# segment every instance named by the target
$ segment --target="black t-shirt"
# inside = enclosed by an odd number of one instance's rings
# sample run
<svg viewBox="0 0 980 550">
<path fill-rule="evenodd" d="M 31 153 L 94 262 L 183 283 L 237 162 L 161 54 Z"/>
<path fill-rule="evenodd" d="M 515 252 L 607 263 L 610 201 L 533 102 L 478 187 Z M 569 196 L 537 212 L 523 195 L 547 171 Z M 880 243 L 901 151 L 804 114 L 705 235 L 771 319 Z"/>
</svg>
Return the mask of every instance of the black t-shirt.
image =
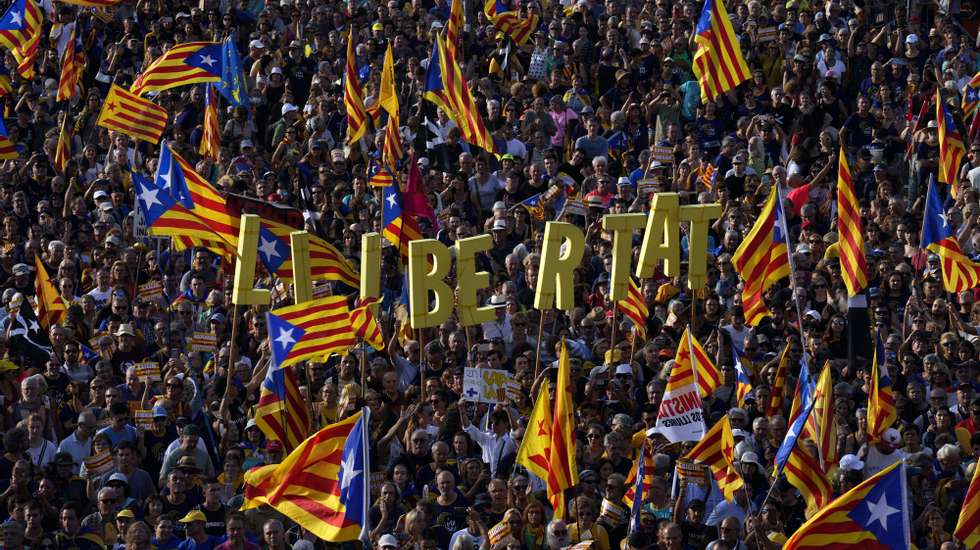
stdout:
<svg viewBox="0 0 980 550">
<path fill-rule="evenodd" d="M 210 510 L 202 503 L 198 508 L 206 517 L 205 529 L 208 535 L 220 537 L 226 533 L 226 527 L 225 522 L 227 511 L 227 507 L 219 502 L 219 508 L 216 510 Z"/>
</svg>

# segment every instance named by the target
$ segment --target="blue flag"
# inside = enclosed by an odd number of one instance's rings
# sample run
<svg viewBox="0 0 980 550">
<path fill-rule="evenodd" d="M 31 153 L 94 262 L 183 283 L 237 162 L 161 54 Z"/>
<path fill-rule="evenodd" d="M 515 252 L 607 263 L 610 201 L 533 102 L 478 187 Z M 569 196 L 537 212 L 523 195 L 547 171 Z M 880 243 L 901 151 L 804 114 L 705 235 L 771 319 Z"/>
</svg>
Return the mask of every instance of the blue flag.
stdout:
<svg viewBox="0 0 980 550">
<path fill-rule="evenodd" d="M 369 528 L 368 513 L 370 489 L 369 477 L 370 471 L 367 428 L 371 410 L 367 407 L 363 407 L 361 416 L 350 433 L 344 445 L 338 479 L 340 489 L 339 502 L 344 505 L 346 520 L 362 525 L 361 540 L 367 543 Z"/>
<path fill-rule="evenodd" d="M 221 49 L 222 63 L 221 79 L 216 85 L 219 92 L 234 106 L 246 105 L 249 99 L 243 66 L 237 48 L 230 37 L 223 42 Z"/>
</svg>

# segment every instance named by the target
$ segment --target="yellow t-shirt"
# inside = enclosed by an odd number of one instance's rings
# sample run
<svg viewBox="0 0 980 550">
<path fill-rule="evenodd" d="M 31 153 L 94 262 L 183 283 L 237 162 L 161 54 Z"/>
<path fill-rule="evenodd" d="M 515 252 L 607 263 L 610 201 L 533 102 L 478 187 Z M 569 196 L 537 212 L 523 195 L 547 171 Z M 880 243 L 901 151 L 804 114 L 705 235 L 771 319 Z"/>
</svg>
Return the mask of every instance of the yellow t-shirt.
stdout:
<svg viewBox="0 0 980 550">
<path fill-rule="evenodd" d="M 576 543 L 588 540 L 594 540 L 598 546 L 600 550 L 610 550 L 610 544 L 608 535 L 605 529 L 600 525 L 594 523 L 590 529 L 580 534 L 577 522 L 568 525 L 569 536 L 572 542 Z"/>
</svg>

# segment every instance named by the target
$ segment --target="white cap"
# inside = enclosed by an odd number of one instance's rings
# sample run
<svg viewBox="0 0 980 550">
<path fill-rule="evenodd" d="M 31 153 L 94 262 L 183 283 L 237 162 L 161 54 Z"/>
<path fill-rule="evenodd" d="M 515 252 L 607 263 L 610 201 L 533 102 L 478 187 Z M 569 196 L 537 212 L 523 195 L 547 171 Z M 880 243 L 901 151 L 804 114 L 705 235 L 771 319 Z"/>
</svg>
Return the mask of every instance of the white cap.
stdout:
<svg viewBox="0 0 980 550">
<path fill-rule="evenodd" d="M 297 111 L 298 107 L 295 105 L 291 103 L 286 103 L 282 106 L 281 110 L 281 114 L 284 116 L 288 113 L 290 112 Z"/>
<path fill-rule="evenodd" d="M 506 230 L 507 228 L 507 224 L 505 220 L 504 220 L 499 219 L 494 221 L 492 228 L 492 230 Z"/>
<path fill-rule="evenodd" d="M 400 546 L 397 539 L 394 535 L 390 534 L 385 534 L 380 537 L 378 541 L 378 545 L 380 548 L 391 547 L 399 548 Z"/>
<path fill-rule="evenodd" d="M 756 453 L 751 451 L 743 453 L 739 460 L 740 463 L 751 463 L 756 465 L 760 468 L 763 468 Z M 734 436 L 734 429 L 733 434 Z"/>
<path fill-rule="evenodd" d="M 908 35 L 905 40 L 906 44 L 914 44 L 918 43 L 919 39 L 917 35 L 913 33 Z"/>
<path fill-rule="evenodd" d="M 501 295 L 495 294 L 489 299 L 489 305 L 501 307 L 506 305 L 507 301 L 505 297 Z"/>
<path fill-rule="evenodd" d="M 617 185 L 631 185 L 631 182 L 629 178 L 625 176 L 622 176 L 618 178 Z"/>
<path fill-rule="evenodd" d="M 506 204 L 502 201 L 496 201 L 493 205 L 492 210 L 506 210 Z"/>
<path fill-rule="evenodd" d="M 820 313 L 815 310 L 810 309 L 812 310 L 808 310 L 802 315 L 805 317 L 811 317 L 815 319 L 816 321 L 820 322 L 822 319 Z"/>
<path fill-rule="evenodd" d="M 273 67 L 270 72 L 270 74 L 283 74 L 282 68 L 278 67 Z"/>
<path fill-rule="evenodd" d="M 845 470 L 854 470 L 859 471 L 863 470 L 865 464 L 855 454 L 847 454 L 840 459 L 839 464 L 840 469 Z"/>
<path fill-rule="evenodd" d="M 109 196 L 107 192 L 103 190 L 98 190 L 93 194 L 93 198 L 97 201 L 101 198 L 108 198 Z"/>
<path fill-rule="evenodd" d="M 890 444 L 894 446 L 900 444 L 901 440 L 901 435 L 899 431 L 893 428 L 888 428 L 884 433 L 882 438 L 885 442 Z"/>
<path fill-rule="evenodd" d="M 626 375 L 633 376 L 633 370 L 629 365 L 625 364 L 621 364 L 617 366 L 614 375 Z"/>
<path fill-rule="evenodd" d="M 264 49 L 265 45 L 262 41 L 257 39 L 254 39 L 249 42 L 249 47 L 251 48 L 260 49 Z"/>
<path fill-rule="evenodd" d="M 744 430 L 735 428 L 731 430 L 733 438 L 736 437 L 741 437 L 745 438 L 749 437 L 749 433 Z M 755 454 L 753 453 L 747 452 L 746 455 L 751 454 Z M 745 462 L 747 460 L 741 459 L 742 462 Z"/>
</svg>

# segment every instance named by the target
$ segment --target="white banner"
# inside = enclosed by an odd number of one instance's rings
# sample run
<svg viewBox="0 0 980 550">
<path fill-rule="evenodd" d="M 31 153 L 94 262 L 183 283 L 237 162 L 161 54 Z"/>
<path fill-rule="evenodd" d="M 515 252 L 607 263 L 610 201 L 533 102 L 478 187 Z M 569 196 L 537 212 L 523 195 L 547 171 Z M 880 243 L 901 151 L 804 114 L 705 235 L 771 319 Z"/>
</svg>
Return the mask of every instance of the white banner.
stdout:
<svg viewBox="0 0 980 550">
<path fill-rule="evenodd" d="M 463 382 L 463 399 L 467 401 L 490 403 L 506 402 L 508 389 L 512 379 L 510 373 L 504 370 L 496 369 L 465 368 Z"/>
<path fill-rule="evenodd" d="M 699 441 L 703 436 L 706 430 L 703 418 L 703 411 L 701 397 L 695 384 L 688 384 L 679 388 L 672 388 L 669 382 L 659 409 L 657 421 L 655 429 L 673 443 L 683 441 Z M 693 380 L 692 376 L 687 380 Z"/>
</svg>

